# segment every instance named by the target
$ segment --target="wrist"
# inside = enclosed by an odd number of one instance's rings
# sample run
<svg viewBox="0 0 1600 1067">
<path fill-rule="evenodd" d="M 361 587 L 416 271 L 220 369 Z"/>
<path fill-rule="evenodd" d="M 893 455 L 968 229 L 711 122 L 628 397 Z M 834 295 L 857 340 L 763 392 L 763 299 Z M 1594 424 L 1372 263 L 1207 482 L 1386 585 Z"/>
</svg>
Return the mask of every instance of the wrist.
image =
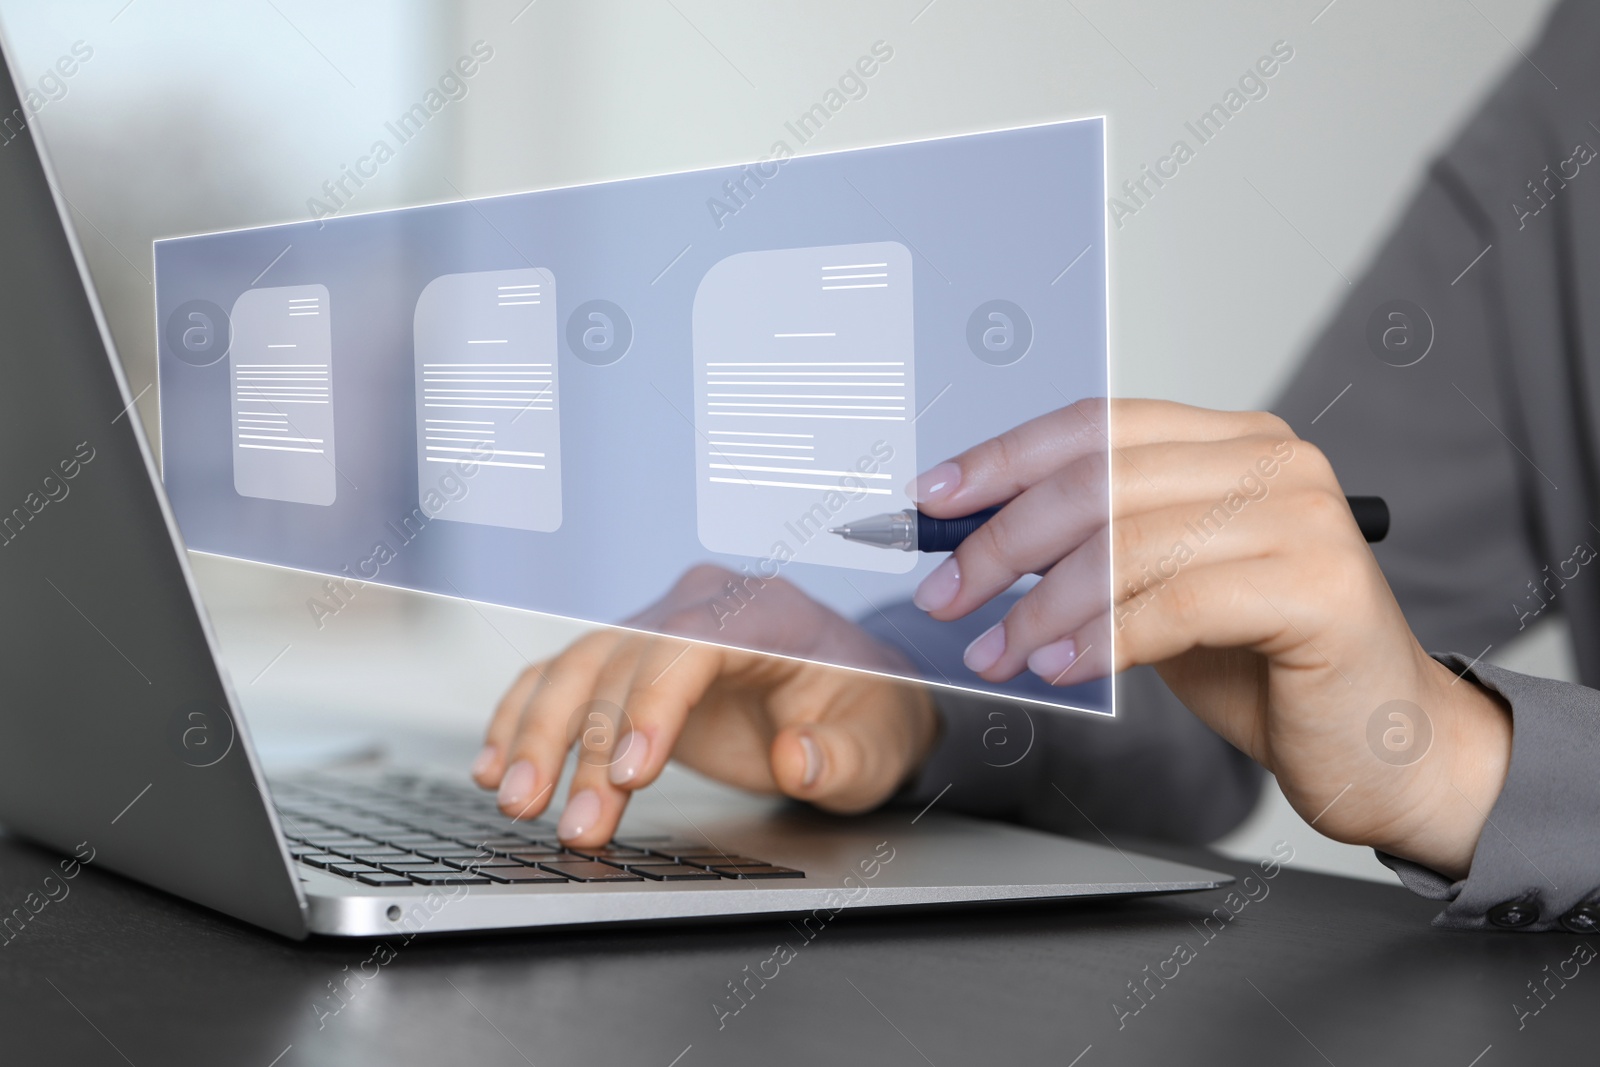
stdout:
<svg viewBox="0 0 1600 1067">
<path fill-rule="evenodd" d="M 1416 862 L 1455 880 L 1467 877 L 1479 839 L 1508 776 L 1512 746 L 1512 718 L 1509 705 L 1497 694 L 1480 685 L 1468 674 L 1461 674 L 1430 658 L 1429 709 L 1435 709 L 1433 749 L 1415 768 L 1419 798 L 1412 815 L 1390 840 L 1371 842 L 1373 846 L 1398 857 Z"/>
</svg>

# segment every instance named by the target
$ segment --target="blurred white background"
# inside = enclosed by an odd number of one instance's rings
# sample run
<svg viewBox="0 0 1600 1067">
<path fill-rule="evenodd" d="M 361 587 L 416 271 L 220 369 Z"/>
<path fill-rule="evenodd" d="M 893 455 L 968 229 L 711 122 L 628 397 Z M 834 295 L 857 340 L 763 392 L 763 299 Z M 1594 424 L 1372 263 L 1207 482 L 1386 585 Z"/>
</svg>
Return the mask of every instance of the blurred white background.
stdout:
<svg viewBox="0 0 1600 1067">
<path fill-rule="evenodd" d="M 468 89 L 355 195 L 351 212 L 741 162 L 766 156 L 785 121 L 812 105 L 875 40 L 889 43 L 895 57 L 808 147 L 829 150 L 1101 114 L 1109 115 L 1111 184 L 1135 177 L 1280 40 L 1295 55 L 1228 127 L 1111 238 L 1114 392 L 1227 408 L 1264 407 L 1371 253 L 1431 158 L 1536 34 L 1551 0 L 1204 0 L 874 0 L 532 0 L 474 2 L 259 0 L 224 5 L 195 0 L 0 0 L 0 22 L 22 77 L 36 86 L 79 41 L 93 51 L 38 114 L 135 393 L 156 379 L 150 242 L 158 237 L 309 218 L 308 203 L 480 39 L 495 51 Z M 319 578 L 200 556 L 194 563 L 255 732 L 272 736 L 311 720 L 374 728 L 398 724 L 464 737 L 478 732 L 502 687 L 525 662 L 552 653 L 578 631 L 575 623 L 369 586 L 320 630 L 306 606 Z M 1265 855 L 1276 839 L 1294 842 L 1299 865 L 1391 880 L 1367 852 L 1321 840 L 1271 790 L 1254 818 L 1223 844 L 1239 856 Z M 1570 678 L 1563 630 L 1547 623 L 1495 658 L 1522 669 Z M 151 387 L 137 404 L 147 432 L 157 440 L 157 396 Z"/>
</svg>

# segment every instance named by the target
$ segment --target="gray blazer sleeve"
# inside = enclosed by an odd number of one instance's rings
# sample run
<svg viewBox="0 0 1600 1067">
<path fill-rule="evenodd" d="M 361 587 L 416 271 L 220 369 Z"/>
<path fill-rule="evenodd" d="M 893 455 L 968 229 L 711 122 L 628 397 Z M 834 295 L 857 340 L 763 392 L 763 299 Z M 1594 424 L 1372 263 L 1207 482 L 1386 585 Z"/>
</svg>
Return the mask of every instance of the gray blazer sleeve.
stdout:
<svg viewBox="0 0 1600 1067">
<path fill-rule="evenodd" d="M 1506 782 L 1478 842 L 1468 878 L 1453 883 L 1432 870 L 1379 852 L 1379 856 L 1414 893 L 1450 902 L 1433 922 L 1437 926 L 1454 929 L 1507 928 L 1535 931 L 1564 930 L 1585 935 L 1600 931 L 1600 802 L 1600 776 L 1593 771 L 1600 756 L 1600 692 L 1581 686 L 1531 677 L 1481 663 L 1470 668 L 1477 681 L 1507 699 L 1514 717 L 1513 753 Z M 1460 671 L 1468 669 L 1466 657 L 1440 657 Z"/>
</svg>

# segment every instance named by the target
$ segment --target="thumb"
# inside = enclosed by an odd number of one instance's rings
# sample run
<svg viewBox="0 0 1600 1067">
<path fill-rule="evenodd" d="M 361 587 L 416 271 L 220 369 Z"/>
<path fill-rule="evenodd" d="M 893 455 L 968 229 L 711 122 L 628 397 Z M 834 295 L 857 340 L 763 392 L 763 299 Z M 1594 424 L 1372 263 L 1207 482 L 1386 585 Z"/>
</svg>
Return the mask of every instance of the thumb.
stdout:
<svg viewBox="0 0 1600 1067">
<path fill-rule="evenodd" d="M 809 722 L 785 727 L 774 738 L 770 751 L 771 771 L 777 787 L 784 794 L 836 813 L 857 813 L 877 807 L 895 791 L 908 773 L 911 757 L 904 742 L 873 722 L 874 716 L 861 716 L 843 720 Z"/>
</svg>

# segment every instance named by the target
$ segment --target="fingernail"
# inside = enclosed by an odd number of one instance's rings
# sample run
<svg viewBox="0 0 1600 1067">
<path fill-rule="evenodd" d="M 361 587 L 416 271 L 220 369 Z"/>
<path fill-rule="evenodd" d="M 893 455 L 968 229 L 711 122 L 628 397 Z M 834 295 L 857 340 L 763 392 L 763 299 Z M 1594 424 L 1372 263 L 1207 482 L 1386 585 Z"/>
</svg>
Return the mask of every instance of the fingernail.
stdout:
<svg viewBox="0 0 1600 1067">
<path fill-rule="evenodd" d="M 1004 653 L 1006 641 L 1003 623 L 997 623 L 978 637 L 968 646 L 963 655 L 963 663 L 975 673 L 981 673 L 994 665 Z"/>
<path fill-rule="evenodd" d="M 1074 639 L 1067 637 L 1036 649 L 1028 658 L 1027 665 L 1030 670 L 1048 683 L 1053 684 L 1065 674 L 1076 660 L 1078 653 Z"/>
<path fill-rule="evenodd" d="M 918 476 L 913 484 L 912 493 L 913 499 L 919 503 L 935 501 L 952 493 L 959 487 L 962 472 L 957 464 L 946 461 Z"/>
<path fill-rule="evenodd" d="M 650 749 L 650 742 L 647 736 L 638 731 L 630 731 L 619 744 L 616 758 L 609 769 L 609 776 L 612 783 L 618 785 L 626 784 L 639 776 L 644 768 Z"/>
<path fill-rule="evenodd" d="M 600 815 L 600 800 L 598 795 L 593 789 L 585 789 L 569 799 L 560 819 L 557 830 L 558 836 L 565 841 L 580 836 L 597 823 Z"/>
<path fill-rule="evenodd" d="M 493 767 L 498 757 L 497 749 L 492 745 L 486 744 L 481 750 L 472 763 L 470 771 L 471 777 L 480 778 L 487 774 Z"/>
<path fill-rule="evenodd" d="M 817 742 L 809 735 L 803 733 L 800 737 L 800 743 L 804 753 L 805 761 L 802 786 L 808 788 L 814 785 L 819 779 L 823 769 L 823 753 Z"/>
<path fill-rule="evenodd" d="M 504 809 L 514 809 L 526 804 L 532 796 L 536 778 L 536 771 L 532 764 L 525 760 L 518 760 L 511 765 L 502 779 L 497 797 L 498 804 Z"/>
<path fill-rule="evenodd" d="M 938 611 L 952 603 L 959 592 L 960 582 L 959 565 L 954 555 L 948 557 L 923 579 L 913 594 L 913 605 L 926 612 Z"/>
</svg>

